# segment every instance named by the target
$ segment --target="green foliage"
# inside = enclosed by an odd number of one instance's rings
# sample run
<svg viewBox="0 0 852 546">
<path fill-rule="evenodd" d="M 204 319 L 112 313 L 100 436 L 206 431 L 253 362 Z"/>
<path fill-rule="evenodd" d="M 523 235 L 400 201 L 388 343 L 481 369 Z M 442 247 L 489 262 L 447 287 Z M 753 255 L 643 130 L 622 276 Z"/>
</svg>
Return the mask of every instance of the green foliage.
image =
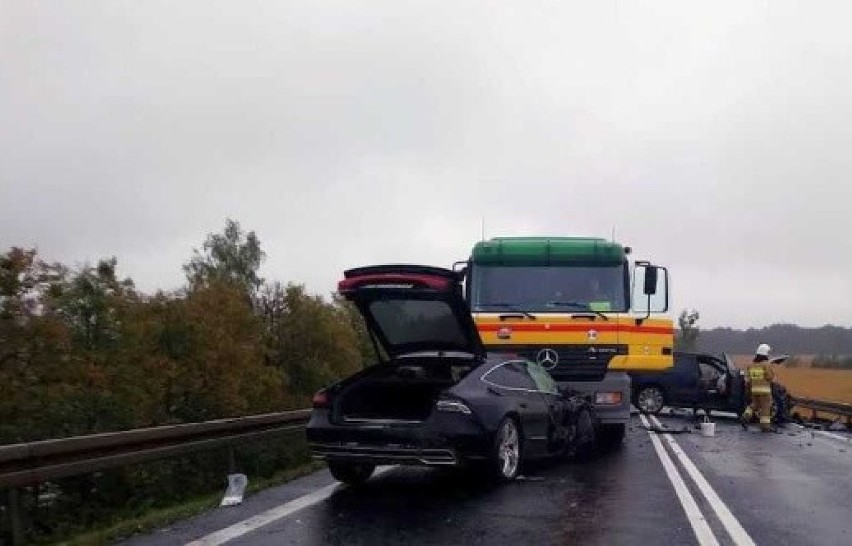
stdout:
<svg viewBox="0 0 852 546">
<path fill-rule="evenodd" d="M 366 358 L 372 358 L 372 346 L 358 312 L 342 299 L 327 300 L 307 293 L 301 284 L 265 283 L 257 274 L 265 255 L 254 232 L 243 233 L 238 223 L 229 220 L 223 233 L 210 235 L 184 267 L 189 284 L 187 290 L 149 295 L 138 292 L 130 279 L 119 279 L 115 257 L 75 269 L 40 261 L 35 250 L 13 248 L 0 256 L 0 445 L 148 426 L 196 421 L 305 407 L 313 392 L 362 368 Z M 222 454 L 201 455 L 182 461 L 164 461 L 136 469 L 66 479 L 29 490 L 28 510 L 38 512 L 28 531 L 33 540 L 48 541 L 82 527 L 106 523 L 128 513 L 124 506 L 142 511 L 221 489 L 223 470 Z M 304 449 L 297 455 L 282 457 L 281 452 L 253 455 L 243 459 L 244 470 L 267 475 L 305 459 Z M 0 522 L 0 545 L 7 538 Z M 53 499 L 43 508 L 44 498 Z"/>
<path fill-rule="evenodd" d="M 678 318 L 679 329 L 676 335 L 675 342 L 675 346 L 676 350 L 687 351 L 692 351 L 696 350 L 699 336 L 699 330 L 698 321 L 700 317 L 698 310 L 693 309 L 691 310 L 683 309 Z"/>
<path fill-rule="evenodd" d="M 244 234 L 238 222 L 228 219 L 224 231 L 220 234 L 209 234 L 200 251 L 194 249 L 192 259 L 182 267 L 192 288 L 204 286 L 214 282 L 232 283 L 240 287 L 248 293 L 253 294 L 261 287 L 263 280 L 258 275 L 259 268 L 265 258 L 265 254 L 261 249 L 259 240 L 253 231 Z"/>
</svg>

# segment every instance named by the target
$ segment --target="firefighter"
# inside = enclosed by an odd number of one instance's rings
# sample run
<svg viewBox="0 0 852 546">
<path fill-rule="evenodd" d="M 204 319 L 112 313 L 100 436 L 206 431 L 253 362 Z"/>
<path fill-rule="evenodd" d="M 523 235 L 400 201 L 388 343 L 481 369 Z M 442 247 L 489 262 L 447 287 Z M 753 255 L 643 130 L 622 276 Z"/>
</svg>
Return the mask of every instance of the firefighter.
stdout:
<svg viewBox="0 0 852 546">
<path fill-rule="evenodd" d="M 746 379 L 751 399 L 742 416 L 741 421 L 743 428 L 747 429 L 748 423 L 755 413 L 759 417 L 760 431 L 765 432 L 771 432 L 771 408 L 772 400 L 771 383 L 774 378 L 774 371 L 770 365 L 769 360 L 770 346 L 764 343 L 759 345 L 752 362 L 748 367 L 746 373 Z"/>
</svg>

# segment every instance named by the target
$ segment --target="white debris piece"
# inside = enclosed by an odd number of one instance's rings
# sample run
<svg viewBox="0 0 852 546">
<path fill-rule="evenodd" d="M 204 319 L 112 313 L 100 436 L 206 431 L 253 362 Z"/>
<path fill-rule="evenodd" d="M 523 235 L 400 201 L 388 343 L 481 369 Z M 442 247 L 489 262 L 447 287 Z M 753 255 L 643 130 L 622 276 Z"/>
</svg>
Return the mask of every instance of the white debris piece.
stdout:
<svg viewBox="0 0 852 546">
<path fill-rule="evenodd" d="M 248 483 L 247 476 L 244 474 L 230 474 L 228 477 L 228 486 L 225 495 L 220 504 L 220 506 L 232 506 L 242 504 L 245 489 Z"/>
</svg>

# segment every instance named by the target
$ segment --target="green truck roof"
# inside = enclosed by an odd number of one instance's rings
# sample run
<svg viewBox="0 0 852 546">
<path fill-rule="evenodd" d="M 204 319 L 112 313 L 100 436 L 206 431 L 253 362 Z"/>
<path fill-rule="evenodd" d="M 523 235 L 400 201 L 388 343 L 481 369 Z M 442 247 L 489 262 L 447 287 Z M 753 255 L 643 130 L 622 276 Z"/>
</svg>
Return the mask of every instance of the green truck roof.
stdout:
<svg viewBox="0 0 852 546">
<path fill-rule="evenodd" d="M 564 265 L 575 264 L 606 265 L 619 264 L 625 261 L 627 252 L 623 246 L 617 243 L 598 238 L 562 237 L 501 237 L 479 242 L 474 247 L 471 258 L 473 264 L 496 265 Z"/>
</svg>

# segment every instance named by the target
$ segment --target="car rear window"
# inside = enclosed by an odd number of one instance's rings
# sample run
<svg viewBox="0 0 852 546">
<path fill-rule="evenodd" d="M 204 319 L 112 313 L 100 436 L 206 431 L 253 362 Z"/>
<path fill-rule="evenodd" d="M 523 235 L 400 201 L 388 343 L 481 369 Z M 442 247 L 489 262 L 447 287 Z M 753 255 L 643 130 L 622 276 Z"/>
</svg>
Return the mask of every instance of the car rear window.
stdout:
<svg viewBox="0 0 852 546">
<path fill-rule="evenodd" d="M 439 341 L 457 345 L 465 345 L 466 341 L 450 306 L 445 301 L 425 300 L 386 299 L 370 302 L 370 311 L 389 342 L 393 345 L 404 345 Z"/>
</svg>

